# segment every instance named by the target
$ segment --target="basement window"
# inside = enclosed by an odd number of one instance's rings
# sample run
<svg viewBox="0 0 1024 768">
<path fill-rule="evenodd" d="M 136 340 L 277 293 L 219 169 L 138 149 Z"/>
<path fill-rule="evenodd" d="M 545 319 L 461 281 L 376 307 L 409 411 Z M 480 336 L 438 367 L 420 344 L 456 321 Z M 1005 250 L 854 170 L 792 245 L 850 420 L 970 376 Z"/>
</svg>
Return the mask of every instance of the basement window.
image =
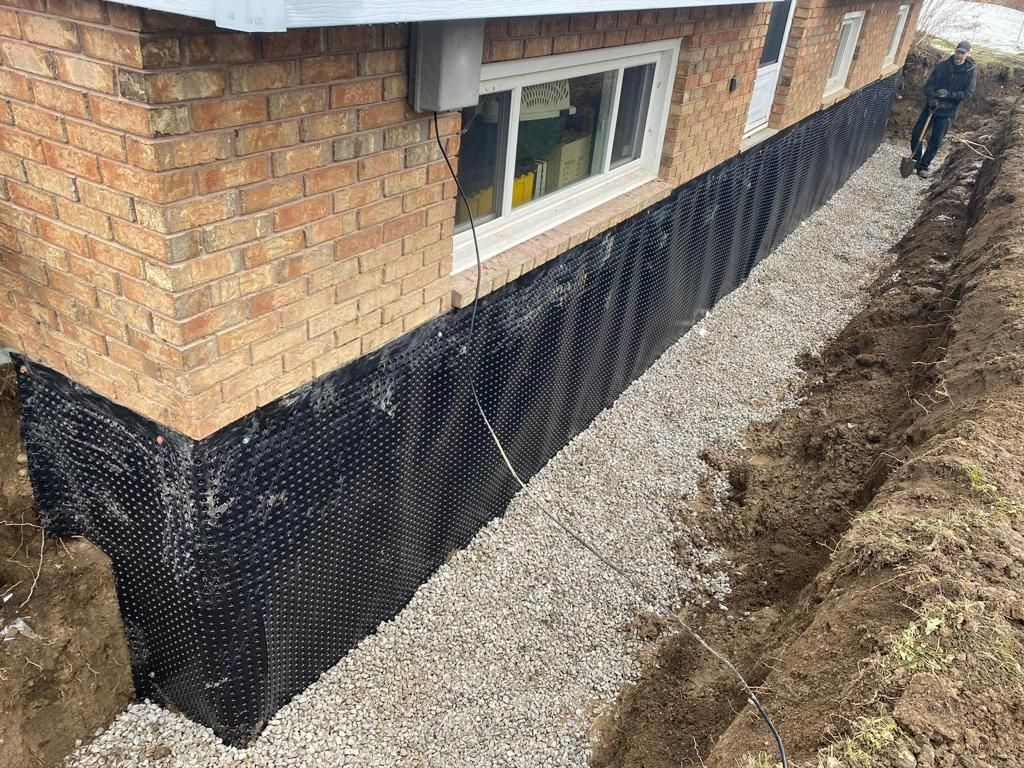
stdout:
<svg viewBox="0 0 1024 768">
<path fill-rule="evenodd" d="M 462 134 L 457 175 L 469 202 L 457 201 L 453 273 L 474 266 L 476 258 L 469 221 L 471 213 L 479 237 L 481 259 L 486 259 L 657 177 L 679 47 L 676 40 L 483 65 L 479 104 L 462 110 Z"/>
<path fill-rule="evenodd" d="M 884 60 L 884 65 L 890 65 L 894 64 L 903 36 L 911 5 L 900 5 L 898 11 L 897 20 L 889 46 L 887 53 Z"/>
<path fill-rule="evenodd" d="M 847 81 L 865 15 L 863 11 L 849 13 L 844 16 L 840 30 L 839 41 L 834 59 L 830 68 L 826 85 L 825 96 L 830 95 L 846 87 Z"/>
</svg>

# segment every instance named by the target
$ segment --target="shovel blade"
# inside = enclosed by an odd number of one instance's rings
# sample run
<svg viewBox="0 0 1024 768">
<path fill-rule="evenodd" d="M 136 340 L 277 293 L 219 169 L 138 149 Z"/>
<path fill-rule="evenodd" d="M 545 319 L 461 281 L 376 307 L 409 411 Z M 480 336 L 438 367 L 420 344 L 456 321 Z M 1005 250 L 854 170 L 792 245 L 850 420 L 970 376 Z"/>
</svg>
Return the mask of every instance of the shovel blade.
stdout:
<svg viewBox="0 0 1024 768">
<path fill-rule="evenodd" d="M 902 158 L 900 164 L 900 173 L 903 178 L 906 178 L 913 174 L 916 164 L 915 158 L 913 156 Z"/>
</svg>

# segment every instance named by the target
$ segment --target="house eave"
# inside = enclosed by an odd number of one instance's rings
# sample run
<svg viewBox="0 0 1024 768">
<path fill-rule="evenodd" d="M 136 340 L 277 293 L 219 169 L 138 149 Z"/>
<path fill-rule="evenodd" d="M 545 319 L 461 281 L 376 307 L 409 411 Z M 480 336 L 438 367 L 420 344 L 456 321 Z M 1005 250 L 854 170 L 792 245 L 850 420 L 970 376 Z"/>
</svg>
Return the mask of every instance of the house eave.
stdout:
<svg viewBox="0 0 1024 768">
<path fill-rule="evenodd" d="M 282 31 L 286 29 L 317 27 L 477 18 L 490 18 L 577 13 L 589 13 L 740 4 L 732 0 L 520 0 L 516 2 L 495 2 L 488 0 L 373 0 L 225 0 L 122 0 L 129 5 L 214 21 L 223 28 L 247 31 Z"/>
</svg>

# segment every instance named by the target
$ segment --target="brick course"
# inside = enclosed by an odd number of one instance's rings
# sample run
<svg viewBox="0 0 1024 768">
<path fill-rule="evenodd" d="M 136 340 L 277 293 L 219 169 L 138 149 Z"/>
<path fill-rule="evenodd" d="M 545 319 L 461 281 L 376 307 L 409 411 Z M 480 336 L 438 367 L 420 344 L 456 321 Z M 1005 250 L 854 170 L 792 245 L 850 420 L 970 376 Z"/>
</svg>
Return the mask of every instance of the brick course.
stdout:
<svg viewBox="0 0 1024 768">
<path fill-rule="evenodd" d="M 218 30 L 208 22 L 91 0 L 0 0 L 0 340 L 150 418 L 198 438 L 448 310 L 467 301 L 463 272 L 452 291 L 451 260 L 455 189 L 435 143 L 432 120 L 406 105 L 408 26 L 383 25 L 252 35 Z M 759 5 L 493 20 L 486 23 L 485 62 L 667 39 L 682 39 L 659 180 L 486 262 L 484 288 L 490 291 L 627 217 L 737 152 L 771 6 Z M 790 72 L 772 120 L 792 122 L 819 108 L 822 86 L 814 82 L 834 46 L 842 13 L 857 6 L 811 0 L 784 59 Z M 873 0 L 850 79 L 854 88 L 877 77 L 898 3 Z M 441 115 L 442 142 L 457 155 L 459 117 Z"/>
</svg>

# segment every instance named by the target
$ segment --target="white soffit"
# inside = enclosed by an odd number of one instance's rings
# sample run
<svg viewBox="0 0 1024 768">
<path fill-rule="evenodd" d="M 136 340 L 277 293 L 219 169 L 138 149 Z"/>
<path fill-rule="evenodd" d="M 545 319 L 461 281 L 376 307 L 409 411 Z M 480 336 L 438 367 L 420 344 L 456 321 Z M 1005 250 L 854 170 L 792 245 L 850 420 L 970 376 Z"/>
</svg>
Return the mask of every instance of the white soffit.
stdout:
<svg viewBox="0 0 1024 768">
<path fill-rule="evenodd" d="M 520 0 L 514 2 L 498 2 L 490 0 L 118 0 L 130 5 L 215 21 L 220 27 L 248 31 L 280 31 L 293 28 L 439 20 L 604 12 L 740 4 L 732 0 Z"/>
</svg>

